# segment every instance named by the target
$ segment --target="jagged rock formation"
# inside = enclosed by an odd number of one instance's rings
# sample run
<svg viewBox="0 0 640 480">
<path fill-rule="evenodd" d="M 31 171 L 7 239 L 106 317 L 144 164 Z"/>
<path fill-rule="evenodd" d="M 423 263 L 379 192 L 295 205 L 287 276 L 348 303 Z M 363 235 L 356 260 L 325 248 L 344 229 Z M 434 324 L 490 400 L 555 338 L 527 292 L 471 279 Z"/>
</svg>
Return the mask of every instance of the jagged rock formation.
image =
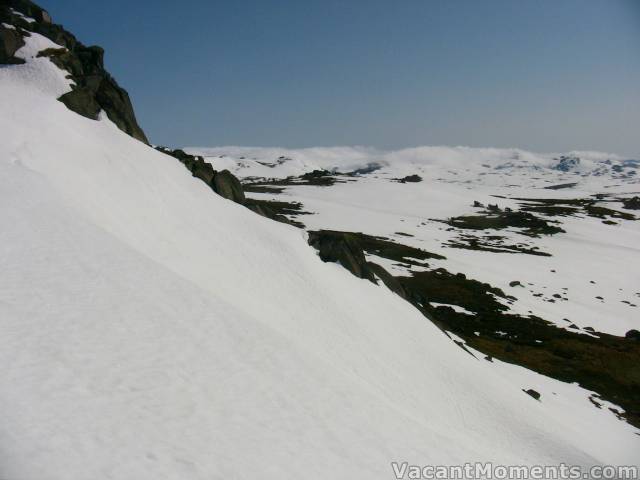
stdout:
<svg viewBox="0 0 640 480">
<path fill-rule="evenodd" d="M 240 181 L 232 174 L 228 170 L 218 171 L 214 170 L 210 163 L 205 162 L 202 156 L 195 156 L 188 154 L 183 150 L 179 149 L 172 150 L 165 147 L 155 147 L 160 151 L 176 158 L 191 172 L 193 176 L 198 178 L 204 182 L 218 194 L 225 198 L 240 204 L 244 204 L 246 199 Z"/>
<path fill-rule="evenodd" d="M 24 61 L 15 57 L 15 53 L 24 43 L 23 38 L 32 32 L 40 34 L 62 47 L 58 49 L 50 49 L 40 52 L 40 56 L 46 56 L 60 68 L 69 71 L 68 78 L 74 82 L 72 90 L 59 98 L 69 109 L 88 118 L 96 120 L 101 109 L 122 130 L 138 140 L 148 143 L 146 136 L 138 124 L 127 92 L 119 86 L 113 77 L 105 70 L 103 60 L 104 50 L 97 46 L 85 46 L 61 26 L 53 23 L 50 16 L 45 10 L 28 0 L 3 0 L 0 6 L 0 22 L 11 26 L 14 28 L 0 27 L 0 64 L 20 64 Z M 33 19 L 29 21 L 25 17 Z"/>
<path fill-rule="evenodd" d="M 300 204 L 292 203 L 250 199 L 246 198 L 242 184 L 234 175 L 227 170 L 217 171 L 200 156 L 191 155 L 180 149 L 173 150 L 165 147 L 156 147 L 156 149 L 179 160 L 195 177 L 200 179 L 219 195 L 243 206 L 262 216 L 284 223 L 299 227 L 304 226 L 300 223 L 289 219 L 284 214 L 304 214 L 300 209 Z"/>
<path fill-rule="evenodd" d="M 20 64 L 25 63 L 23 59 L 18 58 L 14 56 L 16 51 L 24 45 L 24 42 L 20 33 L 15 29 L 6 27 L 0 22 L 0 64 Z"/>
<path fill-rule="evenodd" d="M 212 188 L 221 196 L 237 203 L 244 204 L 246 199 L 241 183 L 236 177 L 227 170 L 223 170 L 214 174 Z"/>
<path fill-rule="evenodd" d="M 346 232 L 330 231 L 317 231 L 309 232 L 308 243 L 318 250 L 320 258 L 326 262 L 337 262 L 357 277 L 367 279 L 373 281 L 375 277 L 371 271 L 366 261 L 363 249 L 354 234 Z"/>
<path fill-rule="evenodd" d="M 321 259 L 326 262 L 337 262 L 356 276 L 377 283 L 376 278 L 380 279 L 389 289 L 405 299 L 406 293 L 399 281 L 378 264 L 366 260 L 364 243 L 369 244 L 370 250 L 377 252 L 387 247 L 387 242 L 383 240 L 357 233 L 325 230 L 309 231 L 308 243 L 318 251 Z"/>
</svg>

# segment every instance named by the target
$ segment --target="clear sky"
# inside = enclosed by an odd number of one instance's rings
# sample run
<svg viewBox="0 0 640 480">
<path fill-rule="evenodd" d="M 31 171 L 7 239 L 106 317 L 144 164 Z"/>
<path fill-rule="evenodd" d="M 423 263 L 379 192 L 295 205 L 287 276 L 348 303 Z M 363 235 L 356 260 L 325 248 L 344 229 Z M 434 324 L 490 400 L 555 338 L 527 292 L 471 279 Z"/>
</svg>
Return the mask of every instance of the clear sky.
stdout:
<svg viewBox="0 0 640 480">
<path fill-rule="evenodd" d="M 303 146 L 361 145 L 390 148 L 426 145 L 515 146 L 537 151 L 602 150 L 640 158 L 640 0 L 153 0 L 39 0 L 42 6 L 86 44 L 99 44 L 106 49 L 106 66 L 132 97 L 140 123 L 154 143 L 176 146 L 192 145 Z"/>
</svg>

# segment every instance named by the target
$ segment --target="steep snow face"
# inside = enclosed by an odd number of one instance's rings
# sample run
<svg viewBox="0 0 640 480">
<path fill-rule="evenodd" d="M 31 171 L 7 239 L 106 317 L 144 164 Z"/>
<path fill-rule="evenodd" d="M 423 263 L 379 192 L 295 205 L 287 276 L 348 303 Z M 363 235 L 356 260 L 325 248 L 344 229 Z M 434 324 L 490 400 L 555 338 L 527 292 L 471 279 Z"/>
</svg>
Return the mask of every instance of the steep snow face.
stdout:
<svg viewBox="0 0 640 480">
<path fill-rule="evenodd" d="M 497 368 L 464 352 L 404 301 L 387 290 L 351 276 L 339 266 L 321 263 L 300 230 L 265 219 L 213 194 L 174 160 L 125 135 L 105 118 L 94 122 L 68 111 L 55 97 L 68 88 L 65 78 L 47 59 L 31 58 L 43 39 L 34 33 L 21 53 L 28 64 L 0 68 L 0 222 L 0 310 L 2 375 L 0 379 L 0 477 L 9 479 L 130 478 L 390 478 L 392 460 L 425 464 L 455 464 L 478 460 L 517 464 L 551 464 L 634 463 L 640 440 L 633 427 L 589 405 L 587 391 L 505 364 Z M 541 403 L 521 392 L 534 387 L 544 394 Z"/>
</svg>

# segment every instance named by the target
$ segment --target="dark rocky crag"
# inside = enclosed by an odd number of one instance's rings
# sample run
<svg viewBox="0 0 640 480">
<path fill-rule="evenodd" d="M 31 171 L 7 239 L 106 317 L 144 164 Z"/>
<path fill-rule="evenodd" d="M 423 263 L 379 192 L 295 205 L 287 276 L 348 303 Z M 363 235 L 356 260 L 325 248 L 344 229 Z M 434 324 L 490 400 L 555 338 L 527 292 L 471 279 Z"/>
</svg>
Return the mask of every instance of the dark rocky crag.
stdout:
<svg viewBox="0 0 640 480">
<path fill-rule="evenodd" d="M 6 27 L 0 23 L 0 65 L 15 64 L 22 64 L 26 62 L 22 59 L 15 57 L 16 51 L 24 45 L 23 35 L 16 29 Z M 0 15 L 2 18 L 0 21 L 4 22 L 4 16 L 0 6 Z"/>
<path fill-rule="evenodd" d="M 356 276 L 377 283 L 378 279 L 391 290 L 403 298 L 408 300 L 408 292 L 403 286 L 399 278 L 393 276 L 377 263 L 367 260 L 365 254 L 373 255 L 404 264 L 416 265 L 423 267 L 427 266 L 424 260 L 433 259 L 444 259 L 444 257 L 420 249 L 398 244 L 381 237 L 377 237 L 355 232 L 347 232 L 327 230 L 309 231 L 308 243 L 318 250 L 320 258 L 326 262 L 337 262 Z"/>
<path fill-rule="evenodd" d="M 15 53 L 24 43 L 24 38 L 34 33 L 42 35 L 62 47 L 44 50 L 38 55 L 48 57 L 58 67 L 69 72 L 67 77 L 74 82 L 72 90 L 59 98 L 69 109 L 88 118 L 96 120 L 101 109 L 124 132 L 141 141 L 148 143 L 146 136 L 138 124 L 134 112 L 128 93 L 118 85 L 114 78 L 105 70 L 103 61 L 104 53 L 103 49 L 97 46 L 85 46 L 61 26 L 53 23 L 51 17 L 46 11 L 29 0 L 0 0 L 0 23 L 12 25 L 14 29 L 0 26 L 0 64 L 21 64 L 25 61 L 15 57 Z M 36 21 L 28 21 L 23 17 L 30 17 Z"/>
<path fill-rule="evenodd" d="M 238 179 L 226 170 L 219 172 L 213 169 L 212 165 L 204 161 L 204 157 L 187 154 L 184 150 L 178 149 L 173 150 L 165 147 L 156 147 L 156 149 L 179 160 L 192 174 L 195 177 L 200 179 L 217 193 L 222 196 L 237 203 L 244 204 L 246 199 L 241 185 Z"/>
<path fill-rule="evenodd" d="M 244 206 L 262 216 L 298 227 L 302 227 L 302 224 L 290 219 L 286 215 L 295 215 L 306 214 L 301 209 L 301 205 L 297 203 L 250 199 L 246 198 L 242 184 L 232 173 L 227 170 L 217 171 L 213 169 L 212 165 L 206 162 L 202 156 L 191 155 L 180 149 L 173 150 L 166 147 L 156 147 L 157 150 L 178 159 L 191 173 L 195 177 L 201 180 L 215 192 L 222 197 Z"/>
</svg>

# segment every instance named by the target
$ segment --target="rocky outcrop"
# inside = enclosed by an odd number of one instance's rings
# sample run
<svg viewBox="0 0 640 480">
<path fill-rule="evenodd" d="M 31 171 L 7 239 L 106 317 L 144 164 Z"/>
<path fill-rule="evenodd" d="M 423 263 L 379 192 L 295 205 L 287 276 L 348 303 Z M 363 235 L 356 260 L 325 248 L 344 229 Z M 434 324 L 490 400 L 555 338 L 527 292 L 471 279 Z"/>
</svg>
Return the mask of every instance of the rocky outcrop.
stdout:
<svg viewBox="0 0 640 480">
<path fill-rule="evenodd" d="M 623 200 L 623 206 L 625 209 L 640 210 L 640 197 L 636 196 Z"/>
<path fill-rule="evenodd" d="M 409 175 L 395 180 L 398 182 L 401 183 L 417 183 L 423 181 L 422 177 L 416 174 L 412 174 L 414 175 Z"/>
<path fill-rule="evenodd" d="M 156 147 L 156 149 L 179 160 L 191 173 L 195 177 L 201 180 L 220 196 L 239 204 L 264 217 L 299 228 L 305 227 L 302 223 L 290 219 L 289 216 L 301 215 L 309 213 L 302 211 L 301 203 L 263 200 L 245 197 L 244 188 L 236 176 L 228 170 L 217 171 L 199 155 L 191 155 L 180 149 L 174 150 L 164 147 Z"/>
<path fill-rule="evenodd" d="M 58 67 L 69 72 L 67 77 L 73 81 L 72 90 L 59 98 L 69 109 L 88 118 L 96 120 L 100 111 L 104 111 L 108 117 L 120 129 L 138 140 L 148 143 L 146 136 L 138 124 L 128 93 L 120 87 L 110 74 L 105 70 L 103 61 L 104 53 L 103 49 L 97 46 L 85 46 L 61 26 L 53 23 L 50 16 L 45 10 L 28 0 L 4 0 L 0 6 L 0 23 L 10 24 L 13 28 L 2 27 L 0 31 L 0 63 L 25 63 L 20 59 L 16 59 L 14 55 L 17 49 L 24 44 L 24 37 L 34 32 L 42 35 L 62 47 L 44 50 L 38 55 L 48 57 Z M 29 22 L 25 17 L 35 20 Z"/>
<path fill-rule="evenodd" d="M 209 163 L 205 162 L 202 156 L 188 154 L 183 149 L 176 149 L 174 150 L 166 147 L 158 146 L 156 149 L 161 152 L 171 156 L 177 159 L 191 172 L 193 176 L 200 179 L 212 188 L 213 180 L 214 176 L 216 173 L 212 166 Z"/>
<path fill-rule="evenodd" d="M 518 211 L 514 212 L 509 209 L 502 210 L 496 205 L 489 205 L 486 212 L 476 215 L 466 215 L 450 218 L 446 223 L 452 227 L 461 229 L 478 230 L 485 230 L 489 229 L 500 230 L 507 228 L 519 228 L 521 233 L 529 236 L 550 235 L 560 233 L 564 233 L 564 230 L 552 223 L 557 223 L 550 220 L 545 220 L 527 211 Z"/>
<path fill-rule="evenodd" d="M 216 193 L 223 197 L 233 201 L 237 203 L 244 204 L 246 200 L 242 185 L 237 177 L 236 177 L 227 170 L 223 170 L 214 174 L 212 187 Z"/>
<path fill-rule="evenodd" d="M 23 35 L 15 28 L 8 28 L 1 24 L 0 25 L 0 64 L 22 64 L 26 62 L 22 59 L 15 57 L 15 52 L 24 45 Z"/>
<path fill-rule="evenodd" d="M 30 0 L 3 0 L 0 8 L 11 9 L 25 16 L 33 19 L 39 23 L 48 24 L 52 23 L 51 17 L 47 11 Z"/>
<path fill-rule="evenodd" d="M 377 283 L 377 278 L 391 290 L 403 298 L 406 298 L 406 293 L 401 283 L 381 266 L 375 263 L 367 261 L 365 255 L 366 247 L 379 252 L 380 248 L 372 248 L 369 244 L 378 242 L 387 243 L 382 240 L 356 233 L 325 230 L 309 231 L 308 243 L 317 250 L 321 259 L 325 262 L 337 262 L 356 276 Z"/>
<path fill-rule="evenodd" d="M 375 277 L 368 265 L 362 248 L 355 235 L 348 232 L 343 232 L 323 230 L 309 232 L 308 243 L 318 250 L 320 258 L 325 262 L 335 262 L 339 263 L 357 277 L 367 279 L 373 281 Z"/>
<path fill-rule="evenodd" d="M 179 160 L 191 173 L 194 177 L 198 178 L 210 187 L 214 192 L 223 197 L 247 208 L 260 215 L 279 222 L 302 228 L 303 224 L 290 219 L 285 215 L 298 215 L 306 213 L 301 210 L 301 205 L 297 203 L 250 199 L 246 198 L 242 184 L 229 170 L 218 171 L 214 170 L 211 164 L 207 163 L 202 156 L 191 155 L 180 149 L 173 150 L 165 147 L 156 147 L 156 149 Z"/>
<path fill-rule="evenodd" d="M 219 171 L 214 170 L 211 164 L 205 162 L 203 157 L 191 155 L 180 149 L 173 150 L 165 147 L 156 147 L 156 149 L 177 159 L 191 172 L 193 176 L 200 179 L 219 195 L 227 199 L 243 205 L 246 200 L 242 185 L 238 179 L 227 170 Z"/>
<path fill-rule="evenodd" d="M 529 395 L 536 400 L 538 400 L 539 401 L 541 397 L 540 393 L 533 389 L 529 389 L 525 390 L 523 389 L 524 392 Z"/>
</svg>

